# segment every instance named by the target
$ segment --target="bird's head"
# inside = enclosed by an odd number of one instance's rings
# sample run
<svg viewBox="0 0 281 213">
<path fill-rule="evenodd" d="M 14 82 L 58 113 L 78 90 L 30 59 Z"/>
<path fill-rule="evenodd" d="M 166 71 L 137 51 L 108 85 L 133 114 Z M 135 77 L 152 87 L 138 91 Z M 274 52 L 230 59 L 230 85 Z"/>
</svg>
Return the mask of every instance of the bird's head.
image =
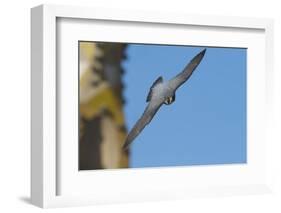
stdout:
<svg viewBox="0 0 281 213">
<path fill-rule="evenodd" d="M 168 105 L 172 104 L 175 100 L 175 95 L 167 97 L 165 101 L 164 100 L 164 104 Z"/>
</svg>

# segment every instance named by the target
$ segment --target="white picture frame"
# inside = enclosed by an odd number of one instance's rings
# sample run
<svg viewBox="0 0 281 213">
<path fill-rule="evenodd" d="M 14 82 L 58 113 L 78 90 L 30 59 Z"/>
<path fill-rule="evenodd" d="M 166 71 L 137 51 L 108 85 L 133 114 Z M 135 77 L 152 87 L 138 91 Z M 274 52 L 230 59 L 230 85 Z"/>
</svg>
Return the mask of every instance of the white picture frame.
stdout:
<svg viewBox="0 0 281 213">
<path fill-rule="evenodd" d="M 32 116 L 31 121 L 32 125 L 31 162 L 31 199 L 32 203 L 43 208 L 52 207 L 87 205 L 102 203 L 123 202 L 149 200 L 160 200 L 202 196 L 209 196 L 262 193 L 271 191 L 269 162 L 266 158 L 265 148 L 270 144 L 272 127 L 273 89 L 273 21 L 269 19 L 246 18 L 236 17 L 223 17 L 180 14 L 164 14 L 141 11 L 127 11 L 67 6 L 42 5 L 31 9 L 31 20 L 32 92 Z M 250 120 L 249 132 L 250 141 L 256 141 L 248 144 L 248 152 L 250 159 L 247 165 L 231 165 L 170 168 L 156 168 L 114 171 L 115 178 L 121 181 L 119 187 L 104 189 L 98 186 L 86 187 L 77 182 L 88 182 L 95 178 L 97 172 L 88 174 L 84 172 L 83 177 L 71 173 L 74 167 L 68 171 L 64 171 L 65 164 L 61 163 L 68 159 L 61 159 L 57 141 L 57 97 L 57 89 L 61 82 L 56 78 L 57 64 L 57 50 L 59 45 L 57 40 L 59 23 L 62 20 L 98 20 L 100 25 L 107 22 L 117 28 L 127 23 L 129 29 L 128 34 L 133 34 L 135 25 L 144 29 L 149 25 L 164 27 L 167 30 L 174 30 L 178 27 L 182 28 L 186 26 L 199 27 L 203 29 L 220 29 L 229 34 L 240 31 L 257 32 L 259 35 L 248 38 L 246 33 L 244 45 L 250 48 L 250 54 L 248 59 L 251 72 L 248 76 L 251 84 L 247 89 L 248 99 L 250 105 L 247 109 L 250 115 L 246 118 Z M 99 171 L 99 181 L 112 178 L 113 171 Z M 147 42 L 158 42 L 156 33 L 154 38 L 147 38 Z M 234 38 L 226 44 L 240 46 Z M 139 40 L 134 34 L 125 41 L 134 41 Z M 209 31 L 209 37 L 210 43 L 216 35 Z M 65 28 L 69 34 L 73 30 L 72 25 L 68 23 L 69 28 Z M 208 42 L 202 43 L 199 38 L 197 45 L 208 46 Z M 81 35 L 73 33 L 70 37 L 75 40 Z M 95 194 L 87 193 L 87 190 L 97 189 Z M 153 186 L 146 184 L 149 180 L 155 182 Z M 181 45 L 184 41 L 179 37 L 177 42 Z M 61 178 L 62 170 L 68 178 Z M 189 178 L 189 183 L 184 183 L 184 178 Z M 91 34 L 85 32 L 87 38 L 91 38 Z M 213 45 L 220 42 L 221 41 L 213 41 Z M 61 194 L 61 185 L 65 188 Z M 163 38 L 162 43 L 169 42 Z M 252 110 L 254 104 L 259 106 Z M 174 182 L 167 185 L 168 181 Z"/>
</svg>

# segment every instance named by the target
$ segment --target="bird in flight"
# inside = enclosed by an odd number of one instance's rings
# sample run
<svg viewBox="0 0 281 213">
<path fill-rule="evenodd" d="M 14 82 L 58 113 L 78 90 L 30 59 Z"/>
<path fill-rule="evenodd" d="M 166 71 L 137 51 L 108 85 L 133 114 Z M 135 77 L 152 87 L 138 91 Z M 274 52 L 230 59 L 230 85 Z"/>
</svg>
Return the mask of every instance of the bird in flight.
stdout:
<svg viewBox="0 0 281 213">
<path fill-rule="evenodd" d="M 170 105 L 175 101 L 175 93 L 177 89 L 187 81 L 193 72 L 200 63 L 205 54 L 206 49 L 204 49 L 191 60 L 186 66 L 183 71 L 170 80 L 168 81 L 164 81 L 161 75 L 151 86 L 147 97 L 146 102 L 149 102 L 144 112 L 141 117 L 136 123 L 128 134 L 122 149 L 126 150 L 133 141 L 141 132 L 147 124 L 149 124 L 152 119 L 159 109 L 163 104 Z"/>
</svg>

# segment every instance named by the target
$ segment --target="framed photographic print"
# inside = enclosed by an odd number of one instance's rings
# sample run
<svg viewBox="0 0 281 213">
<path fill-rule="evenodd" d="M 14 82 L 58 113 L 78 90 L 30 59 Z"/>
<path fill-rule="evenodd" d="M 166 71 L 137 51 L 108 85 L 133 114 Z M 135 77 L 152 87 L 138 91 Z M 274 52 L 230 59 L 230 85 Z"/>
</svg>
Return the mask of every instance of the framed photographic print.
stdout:
<svg viewBox="0 0 281 213">
<path fill-rule="evenodd" d="M 166 14 L 135 11 L 103 10 L 96 8 L 44 5 L 32 9 L 32 29 L 31 34 L 32 48 L 32 175 L 31 199 L 34 204 L 43 207 L 69 206 L 119 202 L 135 202 L 145 200 L 160 200 L 204 196 L 238 195 L 270 192 L 270 172 L 265 150 L 271 140 L 273 99 L 272 95 L 273 61 L 272 20 L 266 19 L 185 15 L 187 14 Z"/>
</svg>

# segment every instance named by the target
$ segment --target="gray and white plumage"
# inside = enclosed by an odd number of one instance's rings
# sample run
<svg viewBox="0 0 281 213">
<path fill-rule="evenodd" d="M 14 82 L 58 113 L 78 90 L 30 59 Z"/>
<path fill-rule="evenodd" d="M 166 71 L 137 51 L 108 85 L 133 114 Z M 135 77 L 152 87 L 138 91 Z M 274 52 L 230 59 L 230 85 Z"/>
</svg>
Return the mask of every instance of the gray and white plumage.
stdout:
<svg viewBox="0 0 281 213">
<path fill-rule="evenodd" d="M 161 76 L 155 81 L 151 87 L 146 101 L 149 102 L 144 112 L 141 117 L 136 123 L 129 133 L 123 146 L 123 149 L 127 149 L 133 141 L 140 133 L 144 128 L 152 119 L 159 109 L 163 104 L 169 105 L 175 101 L 175 93 L 177 89 L 187 81 L 193 72 L 200 63 L 205 54 L 206 49 L 204 49 L 191 60 L 186 66 L 183 71 L 170 80 L 165 82 Z"/>
</svg>

